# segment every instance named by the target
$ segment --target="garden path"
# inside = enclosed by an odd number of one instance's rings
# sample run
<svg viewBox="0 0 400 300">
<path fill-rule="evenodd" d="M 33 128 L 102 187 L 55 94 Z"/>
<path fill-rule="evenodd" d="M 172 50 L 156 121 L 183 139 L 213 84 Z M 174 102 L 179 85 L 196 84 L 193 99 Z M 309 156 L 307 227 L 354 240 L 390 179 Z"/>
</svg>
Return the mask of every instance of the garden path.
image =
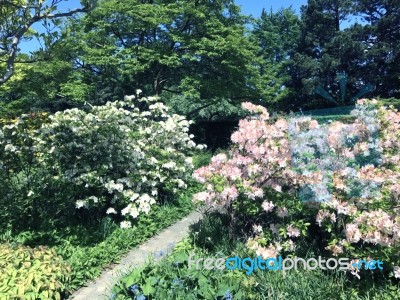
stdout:
<svg viewBox="0 0 400 300">
<path fill-rule="evenodd" d="M 149 239 L 148 241 L 134 249 L 133 249 L 122 258 L 119 264 L 115 265 L 110 269 L 105 270 L 96 281 L 88 282 L 87 286 L 83 287 L 72 294 L 70 299 L 75 300 L 97 300 L 110 299 L 111 291 L 112 287 L 116 284 L 119 279 L 134 269 L 140 267 L 149 261 L 150 257 L 156 257 L 153 259 L 159 259 L 157 253 L 168 251 L 172 251 L 171 246 L 181 240 L 188 235 L 190 225 L 197 222 L 202 218 L 202 214 L 199 212 L 194 212 L 181 220 L 160 232 L 159 234 Z"/>
</svg>

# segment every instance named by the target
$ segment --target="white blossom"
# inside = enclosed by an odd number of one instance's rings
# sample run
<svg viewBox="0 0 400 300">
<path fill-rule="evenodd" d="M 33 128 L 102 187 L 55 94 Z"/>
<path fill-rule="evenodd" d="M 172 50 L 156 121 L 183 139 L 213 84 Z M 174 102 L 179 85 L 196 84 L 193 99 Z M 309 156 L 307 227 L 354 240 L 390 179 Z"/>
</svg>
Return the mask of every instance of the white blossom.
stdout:
<svg viewBox="0 0 400 300">
<path fill-rule="evenodd" d="M 113 208 L 111 207 L 107 209 L 106 214 L 117 214 L 116 210 Z"/>
<path fill-rule="evenodd" d="M 133 227 L 131 226 L 131 222 L 127 221 L 123 221 L 120 223 L 120 227 L 126 229 Z"/>
</svg>

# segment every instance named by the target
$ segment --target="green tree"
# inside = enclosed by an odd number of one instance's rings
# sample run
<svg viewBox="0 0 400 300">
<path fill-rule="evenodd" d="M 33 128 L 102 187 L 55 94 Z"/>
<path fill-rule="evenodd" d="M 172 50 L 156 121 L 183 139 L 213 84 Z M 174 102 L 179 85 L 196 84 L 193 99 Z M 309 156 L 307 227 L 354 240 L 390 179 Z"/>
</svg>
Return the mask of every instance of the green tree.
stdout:
<svg viewBox="0 0 400 300">
<path fill-rule="evenodd" d="M 365 75 L 368 81 L 374 84 L 375 88 L 375 95 L 379 95 L 385 97 L 400 97 L 400 47 L 399 43 L 400 37 L 400 4 L 398 0 L 373 0 L 371 1 L 361 0 L 354 1 L 355 7 L 355 12 L 364 19 L 367 23 L 364 27 L 364 39 L 366 46 L 366 66 Z"/>
<path fill-rule="evenodd" d="M 50 60 L 37 61 L 33 63 L 17 64 L 16 73 L 13 77 L 0 87 L 0 117 L 13 117 L 27 112 L 44 111 L 57 111 L 69 108 L 82 106 L 84 102 L 82 95 L 87 93 L 86 86 L 74 86 L 73 89 L 70 88 L 71 82 L 76 74 L 69 62 L 52 56 Z M 80 97 L 82 101 L 79 101 Z"/>
<path fill-rule="evenodd" d="M 255 60 L 257 45 L 253 45 L 246 35 L 245 25 L 248 19 L 241 15 L 239 7 L 231 0 L 198 0 L 194 1 L 184 0 L 175 1 L 169 0 L 124 1 L 105 0 L 91 13 L 80 19 L 72 21 L 65 31 L 67 37 L 63 42 L 64 56 L 72 62 L 79 75 L 71 83 L 71 87 L 84 85 L 90 87 L 86 96 L 87 102 L 102 102 L 119 98 L 125 95 L 134 94 L 136 89 L 142 90 L 145 95 L 161 95 L 179 112 L 193 116 L 198 115 L 208 109 L 211 115 L 225 106 L 218 107 L 222 102 L 233 107 L 244 100 L 260 98 L 260 77 Z"/>
<path fill-rule="evenodd" d="M 268 13 L 263 10 L 260 18 L 255 20 L 252 35 L 252 41 L 259 46 L 258 55 L 261 60 L 259 69 L 262 80 L 259 82 L 264 86 L 261 89 L 263 97 L 269 105 L 274 104 L 279 104 L 287 95 L 288 90 L 285 87 L 288 77 L 287 70 L 287 62 L 293 57 L 300 35 L 300 20 L 291 7 L 286 9 L 281 9 L 275 13 L 272 12 Z"/>
<path fill-rule="evenodd" d="M 303 6 L 301 12 L 302 32 L 296 52 L 289 64 L 288 70 L 290 75 L 290 80 L 288 84 L 290 95 L 288 99 L 293 108 L 351 104 L 356 97 L 368 91 L 368 96 L 399 97 L 400 71 L 400 47 L 398 43 L 400 36 L 400 6 L 398 1 L 384 0 L 367 1 L 363 0 L 354 1 L 336 0 L 325 1 L 317 0 L 309 0 L 307 5 Z M 355 16 L 361 16 L 364 22 L 360 24 L 356 23 L 342 30 L 340 23 Z M 345 74 L 347 79 L 346 86 L 343 80 L 337 80 L 341 74 Z M 320 96 L 322 89 L 326 90 L 324 98 Z M 330 104 L 325 101 L 329 98 Z M 370 85 L 373 89 L 369 89 Z"/>
<path fill-rule="evenodd" d="M 318 86 L 324 87 L 331 94 L 335 95 L 334 99 L 340 98 L 340 87 L 336 76 L 341 73 L 348 73 L 348 86 L 350 90 L 356 89 L 355 84 L 361 82 L 359 78 L 353 76 L 352 68 L 356 68 L 365 63 L 358 57 L 364 53 L 362 43 L 354 39 L 355 35 L 349 30 L 341 30 L 340 26 L 342 22 L 350 18 L 352 14 L 352 1 L 344 0 L 331 0 L 327 1 L 317 0 L 309 0 L 307 5 L 301 7 L 301 34 L 297 49 L 288 67 L 289 72 L 291 79 L 288 85 L 291 91 L 291 96 L 290 101 L 293 108 L 320 105 L 326 105 L 325 100 L 321 99 L 315 92 Z M 339 104 L 335 100 L 335 105 Z"/>
</svg>

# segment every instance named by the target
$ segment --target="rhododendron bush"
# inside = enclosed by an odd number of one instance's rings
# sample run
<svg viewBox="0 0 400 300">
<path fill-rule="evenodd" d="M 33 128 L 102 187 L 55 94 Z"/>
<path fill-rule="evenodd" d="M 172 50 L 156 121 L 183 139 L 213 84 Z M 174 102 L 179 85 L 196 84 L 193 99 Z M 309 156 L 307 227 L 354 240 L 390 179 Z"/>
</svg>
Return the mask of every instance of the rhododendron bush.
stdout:
<svg viewBox="0 0 400 300">
<path fill-rule="evenodd" d="M 193 176 L 199 182 L 204 184 L 204 190 L 194 196 L 194 201 L 203 203 L 212 208 L 228 213 L 230 217 L 230 229 L 233 235 L 236 227 L 244 228 L 248 235 L 248 247 L 264 258 L 291 253 L 313 246 L 315 251 L 336 256 L 380 259 L 385 262 L 385 271 L 393 271 L 395 277 L 400 278 L 400 213 L 400 171 L 398 166 L 400 159 L 400 114 L 391 107 L 378 107 L 377 100 L 358 100 L 352 114 L 356 120 L 349 124 L 338 122 L 322 125 L 308 117 L 270 119 L 267 109 L 245 102 L 242 107 L 253 113 L 249 117 L 240 121 L 238 130 L 231 137 L 234 146 L 226 153 L 221 153 L 213 157 L 210 164 L 195 171 Z M 351 270 L 354 275 L 359 276 L 359 271 Z"/>
<path fill-rule="evenodd" d="M 54 206 L 56 212 L 69 207 L 120 216 L 121 227 L 131 227 L 131 220 L 143 213 L 147 213 L 160 196 L 173 193 L 186 187 L 186 182 L 193 168 L 190 154 L 193 149 L 203 147 L 194 143 L 188 132 L 189 122 L 182 116 L 168 113 L 168 108 L 152 97 L 122 102 L 108 103 L 104 106 L 92 107 L 87 110 L 71 109 L 49 116 L 38 126 L 28 126 L 32 121 L 27 115 L 4 126 L 0 132 L 0 158 L 2 197 L 15 204 L 8 207 L 10 215 L 19 203 L 25 203 L 26 207 L 19 210 L 22 214 L 25 210 L 33 216 L 44 212 Z"/>
</svg>

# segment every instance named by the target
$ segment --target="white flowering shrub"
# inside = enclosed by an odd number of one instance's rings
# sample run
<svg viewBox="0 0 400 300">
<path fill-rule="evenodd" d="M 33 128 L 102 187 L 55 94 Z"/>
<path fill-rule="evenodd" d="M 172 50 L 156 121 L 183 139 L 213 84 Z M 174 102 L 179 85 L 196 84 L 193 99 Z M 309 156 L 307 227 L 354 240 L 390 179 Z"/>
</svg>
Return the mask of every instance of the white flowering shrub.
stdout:
<svg viewBox="0 0 400 300">
<path fill-rule="evenodd" d="M 30 131 L 29 140 L 32 145 L 28 150 L 32 157 L 31 161 L 21 161 L 31 169 L 41 170 L 25 178 L 34 183 L 24 188 L 24 197 L 46 202 L 50 198 L 54 199 L 56 205 L 69 207 L 73 205 L 78 209 L 83 209 L 122 216 L 121 227 L 131 227 L 130 221 L 142 213 L 149 213 L 151 206 L 161 197 L 184 188 L 193 168 L 190 155 L 192 149 L 204 147 L 194 143 L 188 132 L 190 123 L 182 116 L 168 113 L 168 108 L 154 97 L 135 100 L 121 101 L 92 108 L 88 111 L 73 109 L 51 115 L 40 128 Z M 10 131 L 10 140 L 1 140 L 1 150 L 12 154 L 19 151 Z M 7 130 L 18 132 L 18 124 Z M 0 166 L 8 163 L 5 159 L 0 159 Z"/>
</svg>

